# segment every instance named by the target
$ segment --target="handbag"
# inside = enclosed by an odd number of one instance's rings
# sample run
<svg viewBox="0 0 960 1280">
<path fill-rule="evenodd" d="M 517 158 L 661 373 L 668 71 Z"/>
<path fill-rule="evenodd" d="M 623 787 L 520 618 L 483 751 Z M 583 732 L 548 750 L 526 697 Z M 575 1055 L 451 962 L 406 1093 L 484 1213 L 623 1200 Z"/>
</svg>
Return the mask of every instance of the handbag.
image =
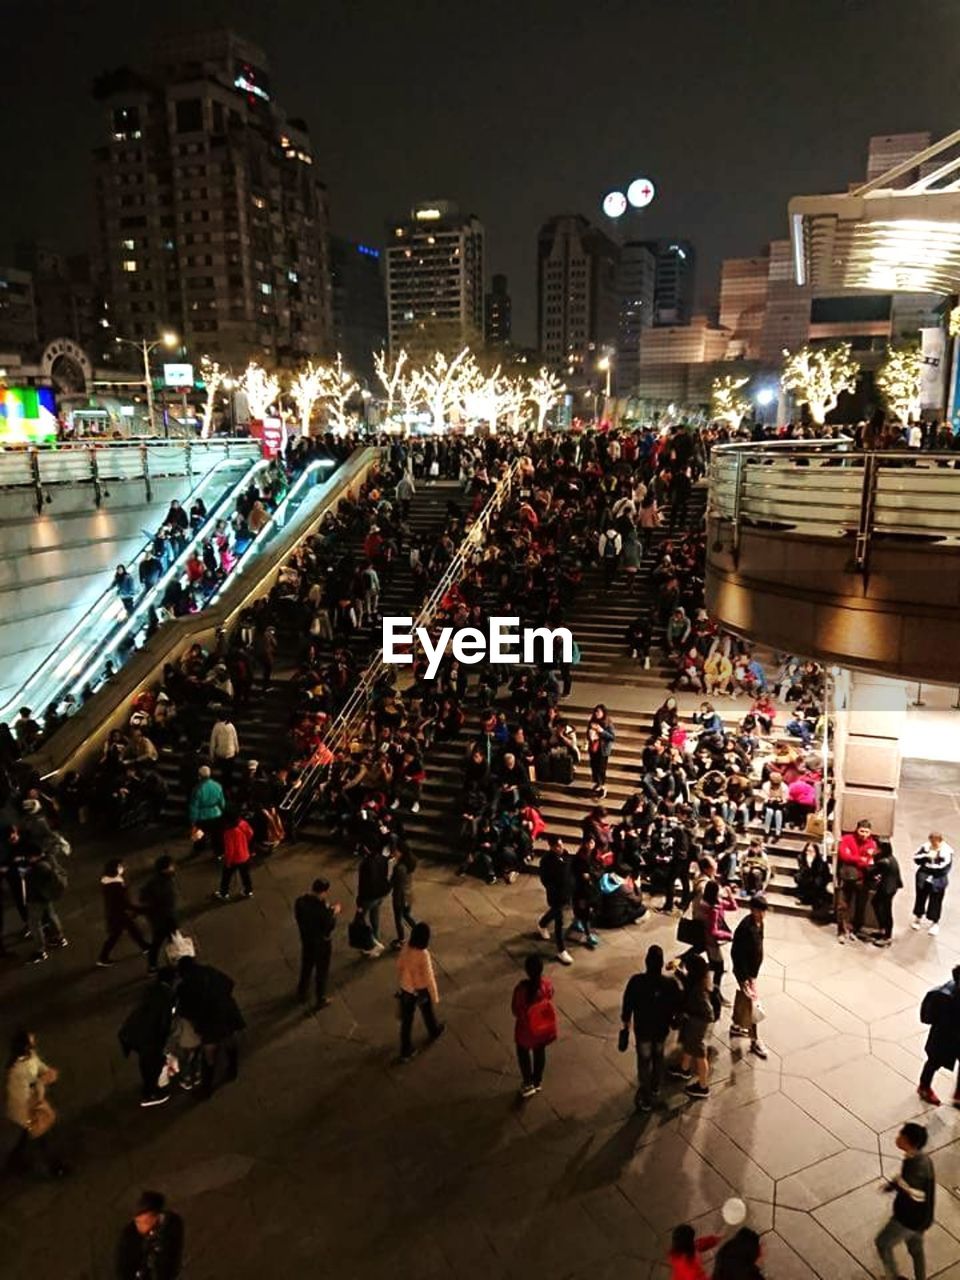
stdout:
<svg viewBox="0 0 960 1280">
<path fill-rule="evenodd" d="M 46 1135 L 52 1128 L 56 1122 L 57 1117 L 54 1108 L 44 1097 L 34 1103 L 30 1112 L 30 1121 L 28 1132 L 30 1139 L 37 1139 Z"/>
<path fill-rule="evenodd" d="M 703 949 L 706 945 L 706 933 L 703 921 L 689 917 L 682 917 L 678 920 L 677 929 L 677 941 L 696 949 Z"/>
<path fill-rule="evenodd" d="M 804 834 L 816 837 L 823 838 L 825 831 L 825 827 L 823 815 L 816 813 L 809 813 L 806 818 L 804 832 Z"/>
<path fill-rule="evenodd" d="M 370 951 L 374 949 L 375 941 L 372 929 L 363 910 L 358 910 L 354 918 L 348 926 L 348 942 L 350 947 L 362 951 Z"/>
</svg>

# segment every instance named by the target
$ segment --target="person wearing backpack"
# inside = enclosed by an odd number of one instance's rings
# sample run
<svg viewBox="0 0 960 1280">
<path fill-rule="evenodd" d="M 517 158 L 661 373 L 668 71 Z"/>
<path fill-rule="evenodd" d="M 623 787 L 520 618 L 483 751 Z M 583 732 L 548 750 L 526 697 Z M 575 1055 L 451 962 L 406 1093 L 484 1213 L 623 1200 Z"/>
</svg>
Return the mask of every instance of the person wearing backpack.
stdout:
<svg viewBox="0 0 960 1280">
<path fill-rule="evenodd" d="M 64 948 L 69 945 L 54 905 L 63 895 L 67 886 L 67 878 L 62 869 L 34 846 L 28 853 L 24 885 L 28 927 L 38 948 L 30 963 L 39 963 L 48 959 L 47 946 L 49 933 L 49 945 Z"/>
<path fill-rule="evenodd" d="M 920 1098 L 931 1105 L 939 1105 L 940 1100 L 931 1086 L 938 1069 L 952 1070 L 960 1057 L 960 964 L 952 970 L 951 980 L 939 987 L 928 991 L 921 1004 L 920 1021 L 930 1027 L 925 1047 L 926 1061 L 922 1069 L 917 1091 Z M 960 1072 L 959 1070 L 953 1101 L 955 1106 L 960 1106 Z"/>
<path fill-rule="evenodd" d="M 522 1079 L 521 1098 L 527 1099 L 540 1091 L 544 1072 L 547 1046 L 557 1040 L 557 1018 L 553 1000 L 554 988 L 550 980 L 543 977 L 543 960 L 538 954 L 529 954 L 524 965 L 527 977 L 517 983 L 513 991 L 511 1007 L 515 1022 L 515 1040 L 517 1057 Z"/>
</svg>

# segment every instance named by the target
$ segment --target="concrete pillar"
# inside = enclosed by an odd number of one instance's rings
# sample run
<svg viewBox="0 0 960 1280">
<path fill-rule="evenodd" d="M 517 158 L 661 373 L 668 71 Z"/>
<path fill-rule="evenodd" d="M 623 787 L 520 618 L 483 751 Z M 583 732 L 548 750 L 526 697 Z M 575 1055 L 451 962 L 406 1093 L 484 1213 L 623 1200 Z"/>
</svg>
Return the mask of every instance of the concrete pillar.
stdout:
<svg viewBox="0 0 960 1280">
<path fill-rule="evenodd" d="M 854 671 L 851 675 L 847 708 L 837 716 L 842 722 L 843 749 L 839 801 L 839 827 L 845 831 L 852 830 L 860 819 L 867 819 L 872 823 L 875 834 L 882 837 L 892 836 L 901 765 L 901 738 L 907 715 L 907 692 L 904 682 Z"/>
</svg>

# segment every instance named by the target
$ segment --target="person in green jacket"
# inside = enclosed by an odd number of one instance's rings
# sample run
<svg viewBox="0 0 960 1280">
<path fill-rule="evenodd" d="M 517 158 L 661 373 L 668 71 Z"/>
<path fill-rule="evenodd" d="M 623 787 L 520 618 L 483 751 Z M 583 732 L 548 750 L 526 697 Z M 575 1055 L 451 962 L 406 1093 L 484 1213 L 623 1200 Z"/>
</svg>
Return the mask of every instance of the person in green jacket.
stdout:
<svg viewBox="0 0 960 1280">
<path fill-rule="evenodd" d="M 209 837 L 215 853 L 219 854 L 226 801 L 222 785 L 212 777 L 210 766 L 204 765 L 199 768 L 198 781 L 191 794 L 189 804 L 189 814 L 194 853 L 200 853 Z"/>
</svg>

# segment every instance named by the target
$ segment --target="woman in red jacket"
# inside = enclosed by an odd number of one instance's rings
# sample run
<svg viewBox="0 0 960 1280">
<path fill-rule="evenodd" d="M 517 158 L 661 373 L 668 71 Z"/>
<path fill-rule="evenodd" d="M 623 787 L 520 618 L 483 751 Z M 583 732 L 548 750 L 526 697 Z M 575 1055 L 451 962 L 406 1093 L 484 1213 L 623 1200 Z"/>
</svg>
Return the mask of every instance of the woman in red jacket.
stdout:
<svg viewBox="0 0 960 1280">
<path fill-rule="evenodd" d="M 229 891 L 235 872 L 239 873 L 242 889 L 242 896 L 247 899 L 253 896 L 250 872 L 250 862 L 251 858 L 250 841 L 253 834 L 251 826 L 243 819 L 236 815 L 227 818 L 222 835 L 222 869 L 219 890 L 213 895 L 218 899 L 226 901 L 230 896 Z"/>
<path fill-rule="evenodd" d="M 522 1077 L 521 1098 L 529 1098 L 541 1090 L 546 1054 L 546 1047 L 557 1038 L 557 1022 L 553 999 L 554 990 L 551 981 L 543 977 L 543 960 L 538 954 L 530 954 L 525 961 L 526 979 L 517 983 L 512 996 L 512 1011 L 515 1018 L 515 1037 L 517 1057 Z"/>
</svg>

